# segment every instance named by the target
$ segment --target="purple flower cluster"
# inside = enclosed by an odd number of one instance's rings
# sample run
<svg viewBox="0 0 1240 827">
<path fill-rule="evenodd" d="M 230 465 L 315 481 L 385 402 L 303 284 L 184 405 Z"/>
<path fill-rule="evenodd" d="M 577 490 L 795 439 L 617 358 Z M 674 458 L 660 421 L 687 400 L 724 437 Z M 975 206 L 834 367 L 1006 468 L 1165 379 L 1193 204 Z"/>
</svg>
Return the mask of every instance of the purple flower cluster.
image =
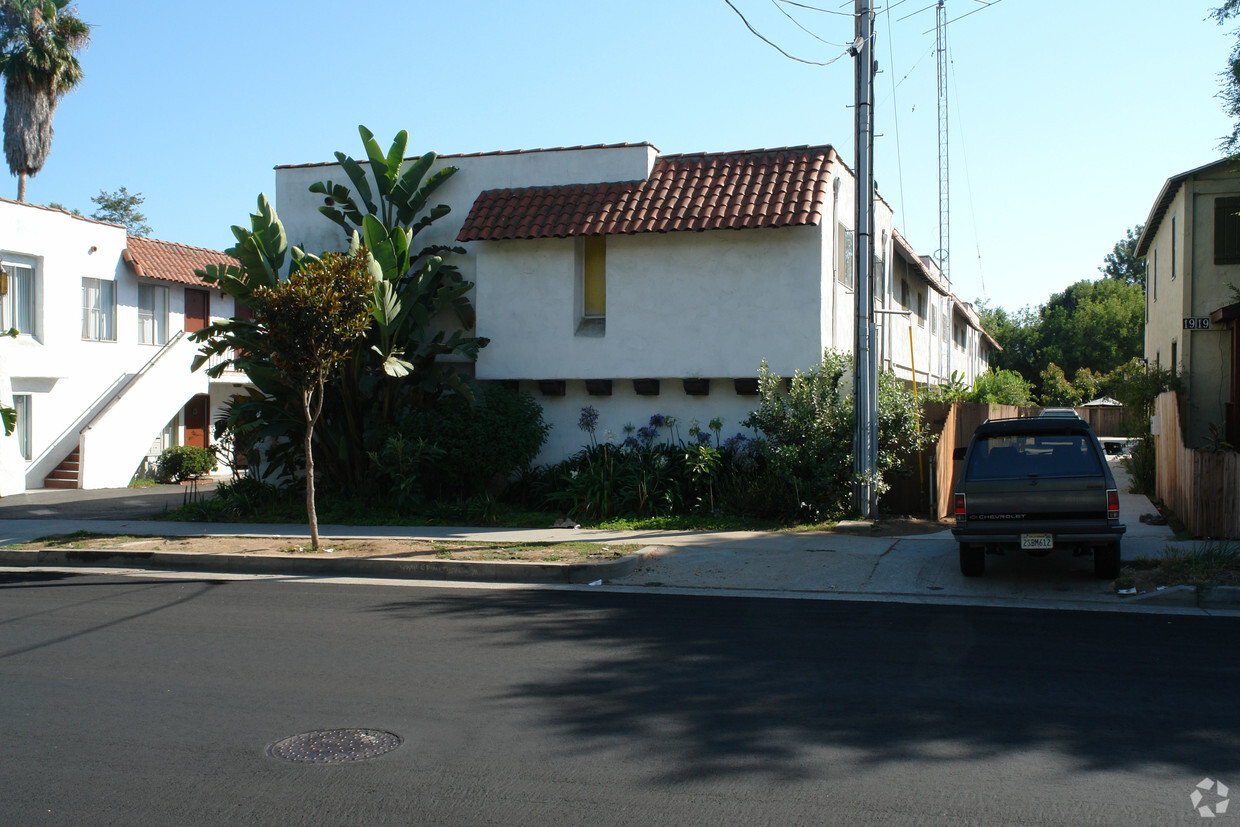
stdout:
<svg viewBox="0 0 1240 827">
<path fill-rule="evenodd" d="M 636 436 L 638 441 L 644 446 L 648 447 L 652 444 L 654 440 L 658 435 L 657 427 L 652 426 L 638 428 Z M 654 420 L 652 417 L 652 424 Z"/>
<path fill-rule="evenodd" d="M 698 445 L 709 445 L 711 441 L 711 436 L 709 432 L 699 431 L 695 435 Z"/>
<path fill-rule="evenodd" d="M 599 417 L 598 411 L 592 406 L 587 406 L 582 408 L 578 423 L 578 428 L 592 434 L 594 433 Z"/>
<path fill-rule="evenodd" d="M 664 427 L 666 419 L 663 414 L 657 414 L 652 415 L 648 423 L 650 428 L 655 428 Z"/>
</svg>

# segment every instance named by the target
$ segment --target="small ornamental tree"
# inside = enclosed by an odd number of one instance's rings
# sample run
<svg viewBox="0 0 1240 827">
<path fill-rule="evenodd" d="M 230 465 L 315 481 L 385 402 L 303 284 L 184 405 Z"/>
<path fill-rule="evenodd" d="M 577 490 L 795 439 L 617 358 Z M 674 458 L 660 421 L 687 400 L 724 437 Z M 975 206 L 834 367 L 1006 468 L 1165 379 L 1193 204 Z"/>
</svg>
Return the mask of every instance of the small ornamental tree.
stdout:
<svg viewBox="0 0 1240 827">
<path fill-rule="evenodd" d="M 320 546 L 314 497 L 313 432 L 322 409 L 326 381 L 352 352 L 356 341 L 364 335 L 370 320 L 370 305 L 374 281 L 368 269 L 369 254 L 363 247 L 353 254 L 330 253 L 294 272 L 285 280 L 255 290 L 250 301 L 256 313 L 254 322 L 266 332 L 265 342 L 272 367 L 284 383 L 299 392 L 305 427 L 304 442 L 307 511 L 312 547 L 317 551 Z"/>
</svg>

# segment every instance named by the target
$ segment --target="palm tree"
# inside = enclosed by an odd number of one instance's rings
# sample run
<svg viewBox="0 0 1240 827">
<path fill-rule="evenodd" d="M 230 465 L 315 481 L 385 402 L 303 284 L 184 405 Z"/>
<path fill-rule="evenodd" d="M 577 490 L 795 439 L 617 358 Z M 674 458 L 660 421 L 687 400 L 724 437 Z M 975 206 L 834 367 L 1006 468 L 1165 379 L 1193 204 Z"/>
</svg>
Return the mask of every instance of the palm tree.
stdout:
<svg viewBox="0 0 1240 827">
<path fill-rule="evenodd" d="M 27 176 L 33 176 L 42 168 L 50 151 L 53 136 L 52 119 L 59 99 L 81 81 L 84 73 L 75 54 L 89 43 L 90 27 L 77 16 L 76 9 L 64 10 L 71 0 L 0 0 L 0 73 L 5 81 L 4 149 L 10 171 L 19 178 L 18 200 L 24 202 Z"/>
</svg>

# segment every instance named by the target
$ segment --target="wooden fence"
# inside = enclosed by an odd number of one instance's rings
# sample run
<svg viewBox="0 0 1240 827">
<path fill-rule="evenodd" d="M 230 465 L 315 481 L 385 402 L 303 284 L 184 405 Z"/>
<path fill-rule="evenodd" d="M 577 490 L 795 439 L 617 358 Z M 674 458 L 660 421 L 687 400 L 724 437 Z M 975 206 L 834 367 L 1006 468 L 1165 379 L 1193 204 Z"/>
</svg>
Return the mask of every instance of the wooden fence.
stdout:
<svg viewBox="0 0 1240 827">
<path fill-rule="evenodd" d="M 1159 433 L 1155 436 L 1156 482 L 1157 496 L 1185 525 L 1195 537 L 1240 539 L 1240 455 L 1234 451 L 1214 452 L 1185 447 L 1180 421 L 1178 397 L 1174 391 L 1159 395 L 1155 405 Z"/>
<path fill-rule="evenodd" d="M 1130 430 L 1136 419 L 1130 412 L 1128 408 L 1120 406 L 1075 407 L 1076 413 L 1089 424 L 1094 433 L 1100 437 L 1116 437 L 1127 436 L 1134 432 Z"/>
<path fill-rule="evenodd" d="M 935 444 L 919 458 L 915 458 L 888 479 L 892 488 L 882 499 L 880 504 L 884 510 L 904 514 L 931 514 L 936 520 L 951 516 L 952 494 L 963 463 L 954 459 L 955 448 L 966 446 L 977 427 L 988 419 L 1036 415 L 1040 409 L 958 402 L 954 403 L 932 402 L 923 405 L 923 422 L 937 438 Z"/>
</svg>

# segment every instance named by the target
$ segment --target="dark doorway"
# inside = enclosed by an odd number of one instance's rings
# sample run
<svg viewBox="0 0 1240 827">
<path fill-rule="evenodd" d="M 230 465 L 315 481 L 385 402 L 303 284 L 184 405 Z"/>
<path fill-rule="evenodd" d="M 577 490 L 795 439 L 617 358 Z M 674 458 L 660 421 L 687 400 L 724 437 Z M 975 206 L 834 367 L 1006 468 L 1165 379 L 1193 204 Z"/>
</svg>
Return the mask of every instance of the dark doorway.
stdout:
<svg viewBox="0 0 1240 827">
<path fill-rule="evenodd" d="M 209 398 L 205 393 L 193 397 L 186 405 L 184 411 L 184 445 L 207 448 L 207 434 Z"/>
<path fill-rule="evenodd" d="M 209 318 L 209 293 L 200 290 L 186 289 L 184 293 L 185 303 L 185 320 L 184 329 L 187 334 L 206 328 Z"/>
</svg>

